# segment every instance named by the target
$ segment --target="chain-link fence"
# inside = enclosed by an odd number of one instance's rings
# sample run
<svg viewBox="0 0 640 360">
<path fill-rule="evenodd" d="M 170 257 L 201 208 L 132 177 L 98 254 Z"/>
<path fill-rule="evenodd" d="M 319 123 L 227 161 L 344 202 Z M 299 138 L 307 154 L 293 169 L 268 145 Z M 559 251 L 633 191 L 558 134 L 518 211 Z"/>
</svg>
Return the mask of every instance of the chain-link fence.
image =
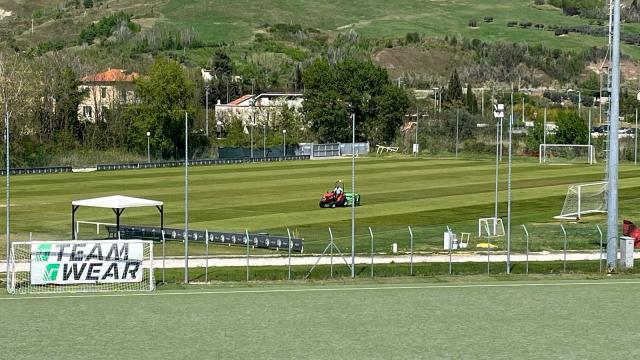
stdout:
<svg viewBox="0 0 640 360">
<path fill-rule="evenodd" d="M 189 268 L 191 282 L 323 279 L 357 277 L 409 276 L 476 274 L 575 272 L 602 272 L 606 250 L 603 235 L 605 228 L 601 223 L 544 223 L 512 224 L 510 235 L 507 223 L 498 222 L 494 230 L 491 217 L 487 222 L 475 221 L 417 226 L 390 225 L 376 226 L 358 221 L 353 228 L 350 222 L 340 222 L 331 227 L 310 227 L 274 229 L 236 229 L 233 233 L 239 234 L 235 242 L 214 242 L 211 237 L 189 235 L 188 262 L 184 262 L 185 246 L 181 234 L 165 236 L 165 241 L 156 241 L 155 250 L 159 281 L 181 281 L 182 277 L 175 277 L 175 273 L 183 273 L 185 266 Z M 303 243 L 303 249 L 296 249 L 283 243 L 275 248 L 262 247 L 257 241 L 257 236 L 286 239 L 300 239 Z M 101 237 L 91 225 L 81 232 L 82 238 Z"/>
</svg>

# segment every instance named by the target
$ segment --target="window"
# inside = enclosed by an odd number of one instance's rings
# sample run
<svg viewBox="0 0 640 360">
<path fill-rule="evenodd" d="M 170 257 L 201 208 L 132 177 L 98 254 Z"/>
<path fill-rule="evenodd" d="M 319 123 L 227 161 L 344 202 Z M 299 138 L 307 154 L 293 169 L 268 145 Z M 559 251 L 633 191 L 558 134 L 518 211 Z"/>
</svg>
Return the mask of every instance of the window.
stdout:
<svg viewBox="0 0 640 360">
<path fill-rule="evenodd" d="M 106 98 L 107 96 L 107 89 L 106 87 L 102 87 L 101 90 L 101 98 Z"/>
<path fill-rule="evenodd" d="M 127 102 L 127 90 L 125 89 L 121 89 L 120 92 L 120 97 L 122 102 L 125 103 Z"/>
<path fill-rule="evenodd" d="M 83 115 L 85 118 L 92 119 L 92 107 L 90 106 L 83 106 Z"/>
</svg>

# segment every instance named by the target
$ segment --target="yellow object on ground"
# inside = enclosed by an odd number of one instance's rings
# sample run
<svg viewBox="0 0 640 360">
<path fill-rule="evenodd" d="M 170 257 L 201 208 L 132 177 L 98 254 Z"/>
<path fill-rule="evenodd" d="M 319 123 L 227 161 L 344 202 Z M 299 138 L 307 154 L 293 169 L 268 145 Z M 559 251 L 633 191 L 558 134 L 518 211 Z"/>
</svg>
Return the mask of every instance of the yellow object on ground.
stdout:
<svg viewBox="0 0 640 360">
<path fill-rule="evenodd" d="M 478 243 L 476 246 L 476 248 L 481 249 L 495 249 L 498 247 L 495 245 L 493 245 L 489 243 L 483 242 L 485 243 Z"/>
</svg>

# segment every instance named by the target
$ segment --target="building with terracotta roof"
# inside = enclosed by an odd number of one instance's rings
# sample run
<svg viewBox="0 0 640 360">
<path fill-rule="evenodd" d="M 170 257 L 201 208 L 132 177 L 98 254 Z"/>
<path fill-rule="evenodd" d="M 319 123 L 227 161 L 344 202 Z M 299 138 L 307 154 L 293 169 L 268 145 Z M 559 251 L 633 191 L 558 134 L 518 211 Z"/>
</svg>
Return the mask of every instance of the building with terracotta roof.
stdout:
<svg viewBox="0 0 640 360">
<path fill-rule="evenodd" d="M 215 115 L 217 121 L 224 125 L 235 119 L 240 120 L 244 126 L 252 124 L 259 125 L 273 125 L 277 120 L 277 116 L 281 111 L 285 105 L 289 108 L 301 113 L 303 98 L 303 94 L 299 93 L 263 93 L 258 95 L 244 95 L 226 104 L 217 104 L 215 107 Z"/>
<path fill-rule="evenodd" d="M 86 76 L 81 79 L 79 89 L 85 91 L 85 97 L 78 107 L 78 115 L 81 119 L 94 122 L 98 119 L 102 119 L 106 110 L 119 103 L 124 104 L 135 102 L 134 84 L 135 80 L 139 77 L 138 73 L 128 71 L 121 69 L 110 69 L 103 72 Z"/>
</svg>

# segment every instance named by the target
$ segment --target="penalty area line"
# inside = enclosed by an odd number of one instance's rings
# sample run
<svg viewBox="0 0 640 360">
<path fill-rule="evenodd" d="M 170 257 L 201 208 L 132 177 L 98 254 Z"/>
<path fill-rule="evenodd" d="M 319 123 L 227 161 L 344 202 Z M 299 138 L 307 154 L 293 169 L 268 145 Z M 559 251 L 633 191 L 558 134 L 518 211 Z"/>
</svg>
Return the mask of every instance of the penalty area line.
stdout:
<svg viewBox="0 0 640 360">
<path fill-rule="evenodd" d="M 632 285 L 640 285 L 640 281 L 608 281 L 604 282 L 568 282 L 546 283 L 481 284 L 445 285 L 436 284 L 428 285 L 412 285 L 367 287 L 351 286 L 324 288 L 280 289 L 248 289 L 226 290 L 204 291 L 166 291 L 139 293 L 95 294 L 60 295 L 38 296 L 22 296 L 18 295 L 14 297 L 0 297 L 0 301 L 7 300 L 11 301 L 26 300 L 49 299 L 106 298 L 132 297 L 141 296 L 170 296 L 203 295 L 252 294 L 302 293 L 307 292 L 320 292 L 359 291 L 409 290 L 463 289 L 482 288 L 514 288 L 537 287 L 578 286 Z"/>
</svg>

